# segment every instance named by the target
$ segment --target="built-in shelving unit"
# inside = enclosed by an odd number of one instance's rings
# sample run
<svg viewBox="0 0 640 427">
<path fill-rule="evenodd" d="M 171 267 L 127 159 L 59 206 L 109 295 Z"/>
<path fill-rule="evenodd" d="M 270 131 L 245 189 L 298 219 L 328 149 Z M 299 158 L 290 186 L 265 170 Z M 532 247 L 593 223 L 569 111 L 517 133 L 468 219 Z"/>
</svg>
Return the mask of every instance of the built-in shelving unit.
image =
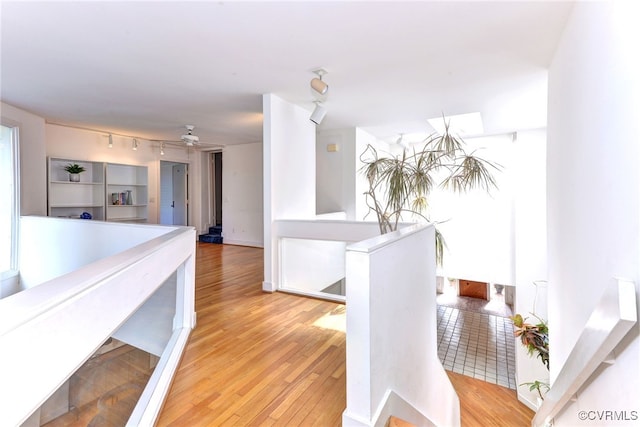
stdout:
<svg viewBox="0 0 640 427">
<path fill-rule="evenodd" d="M 144 166 L 131 165 L 86 161 L 50 157 L 48 163 L 48 215 L 56 217 L 79 218 L 85 212 L 89 213 L 94 220 L 100 220 L 126 222 L 147 222 L 148 216 L 148 168 Z M 86 170 L 80 174 L 80 182 L 70 182 L 69 174 L 64 170 L 65 166 L 73 163 L 83 166 Z"/>
<path fill-rule="evenodd" d="M 147 209 L 148 199 L 148 170 L 146 166 L 141 166 L 107 163 L 105 176 L 106 178 L 106 221 L 112 221 L 135 222 L 146 222 L 148 217 Z"/>
<path fill-rule="evenodd" d="M 104 173 L 104 163 L 58 158 L 49 158 L 48 165 L 48 216 L 57 217 L 80 218 L 81 214 L 85 212 L 89 213 L 95 220 L 105 220 L 105 196 Z M 80 173 L 80 182 L 71 182 L 68 173 L 64 168 L 70 163 L 75 163 L 86 168 L 85 172 Z"/>
</svg>

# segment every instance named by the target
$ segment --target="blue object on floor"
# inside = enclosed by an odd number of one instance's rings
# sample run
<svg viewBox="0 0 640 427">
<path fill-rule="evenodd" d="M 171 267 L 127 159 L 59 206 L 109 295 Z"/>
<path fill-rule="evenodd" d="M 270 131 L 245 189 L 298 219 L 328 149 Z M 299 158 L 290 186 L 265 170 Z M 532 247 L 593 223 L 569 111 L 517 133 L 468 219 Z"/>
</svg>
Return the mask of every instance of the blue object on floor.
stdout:
<svg viewBox="0 0 640 427">
<path fill-rule="evenodd" d="M 222 226 L 213 226 L 209 228 L 209 233 L 200 235 L 199 242 L 223 244 L 222 230 Z"/>
</svg>

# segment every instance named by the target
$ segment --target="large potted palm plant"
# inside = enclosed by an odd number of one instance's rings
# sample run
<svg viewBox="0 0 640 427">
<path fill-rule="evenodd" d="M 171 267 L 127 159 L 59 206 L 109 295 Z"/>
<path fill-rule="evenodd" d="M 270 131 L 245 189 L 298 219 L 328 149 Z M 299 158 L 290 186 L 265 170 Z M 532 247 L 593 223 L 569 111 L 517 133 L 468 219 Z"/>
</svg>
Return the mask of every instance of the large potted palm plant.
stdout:
<svg viewBox="0 0 640 427">
<path fill-rule="evenodd" d="M 451 190 L 455 192 L 465 192 L 474 188 L 480 188 L 489 191 L 497 185 L 492 173 L 500 169 L 498 165 L 465 150 L 466 143 L 458 136 L 451 133 L 449 123 L 445 120 L 443 134 L 430 134 L 422 143 L 419 148 L 405 148 L 401 155 L 382 154 L 369 144 L 359 158 L 364 164 L 361 170 L 368 180 L 368 190 L 365 195 L 370 211 L 375 213 L 382 234 L 396 230 L 404 215 L 421 218 L 431 223 L 428 213 L 430 191 L 437 187 Z M 445 244 L 443 236 L 436 228 L 436 258 L 438 265 L 442 265 Z"/>
</svg>

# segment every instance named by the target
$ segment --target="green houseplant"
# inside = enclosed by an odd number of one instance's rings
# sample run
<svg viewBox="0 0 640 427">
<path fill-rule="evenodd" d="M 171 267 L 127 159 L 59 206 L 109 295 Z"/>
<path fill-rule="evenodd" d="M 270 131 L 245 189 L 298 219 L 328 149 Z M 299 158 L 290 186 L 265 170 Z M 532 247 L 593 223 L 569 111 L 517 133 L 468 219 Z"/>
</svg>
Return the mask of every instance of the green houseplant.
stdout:
<svg viewBox="0 0 640 427">
<path fill-rule="evenodd" d="M 521 314 L 516 314 L 510 317 L 514 326 L 514 336 L 520 339 L 521 343 L 527 350 L 530 356 L 536 355 L 548 370 L 549 368 L 549 329 L 546 321 L 535 315 L 537 323 L 527 323 L 527 318 L 523 318 Z M 541 389 L 545 388 L 545 392 L 549 390 L 549 384 L 536 379 L 536 381 L 520 384 L 520 386 L 528 386 L 530 391 L 536 390 L 540 398 L 540 401 L 544 400 L 543 394 Z"/>
<path fill-rule="evenodd" d="M 404 214 L 414 215 L 430 221 L 427 211 L 429 194 L 433 188 L 439 187 L 462 193 L 474 188 L 481 188 L 489 191 L 497 186 L 492 172 L 500 169 L 499 165 L 493 163 L 465 150 L 465 141 L 450 132 L 449 123 L 445 120 L 443 134 L 431 134 L 424 141 L 421 149 L 405 149 L 401 155 L 395 156 L 382 155 L 370 144 L 359 157 L 364 165 L 361 170 L 368 182 L 368 190 L 364 193 L 370 211 L 375 213 L 382 234 L 395 231 Z M 436 228 L 436 258 L 438 265 L 442 265 L 445 243 L 442 235 Z"/>
<path fill-rule="evenodd" d="M 86 170 L 83 166 L 82 166 L 76 163 L 71 163 L 64 167 L 65 171 L 69 173 L 69 181 L 74 182 L 79 182 L 80 180 L 80 175 L 78 175 Z"/>
<path fill-rule="evenodd" d="M 521 314 L 516 314 L 510 317 L 514 326 L 514 335 L 519 338 L 522 344 L 527 350 L 530 356 L 536 355 L 541 361 L 549 370 L 549 347 L 548 326 L 545 321 L 536 316 L 538 322 L 534 324 L 526 322 L 527 318 L 523 318 Z"/>
</svg>

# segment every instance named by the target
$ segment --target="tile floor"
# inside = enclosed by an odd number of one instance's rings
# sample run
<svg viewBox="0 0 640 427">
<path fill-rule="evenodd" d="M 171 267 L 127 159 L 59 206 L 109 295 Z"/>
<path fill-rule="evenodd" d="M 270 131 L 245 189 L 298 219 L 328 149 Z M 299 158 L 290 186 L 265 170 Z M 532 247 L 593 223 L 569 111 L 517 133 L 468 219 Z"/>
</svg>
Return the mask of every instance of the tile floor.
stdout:
<svg viewBox="0 0 640 427">
<path fill-rule="evenodd" d="M 507 305 L 500 313 L 505 315 L 489 314 L 486 310 L 476 309 L 474 300 L 470 305 L 467 297 L 459 297 L 459 304 L 455 304 L 455 299 L 450 296 L 444 295 L 439 300 L 445 299 L 446 305 L 438 304 L 437 313 L 438 335 L 438 355 L 445 369 L 513 389 L 517 387 L 515 379 L 515 342 L 513 338 L 513 328 L 509 317 L 510 311 Z M 467 308 L 471 308 L 477 311 L 471 311 Z M 492 304 L 496 302 L 492 297 Z M 463 309 L 457 307 L 467 307 Z"/>
</svg>

